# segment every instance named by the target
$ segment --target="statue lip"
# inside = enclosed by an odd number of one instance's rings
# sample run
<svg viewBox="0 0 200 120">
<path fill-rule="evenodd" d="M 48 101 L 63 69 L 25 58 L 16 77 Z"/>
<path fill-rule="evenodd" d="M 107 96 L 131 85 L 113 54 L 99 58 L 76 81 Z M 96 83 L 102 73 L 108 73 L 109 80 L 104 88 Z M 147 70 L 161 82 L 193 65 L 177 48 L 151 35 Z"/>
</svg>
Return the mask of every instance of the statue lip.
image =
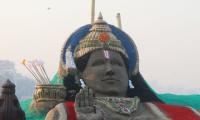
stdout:
<svg viewBox="0 0 200 120">
<path fill-rule="evenodd" d="M 120 80 L 110 77 L 111 78 L 106 78 L 101 81 L 120 81 Z"/>
</svg>

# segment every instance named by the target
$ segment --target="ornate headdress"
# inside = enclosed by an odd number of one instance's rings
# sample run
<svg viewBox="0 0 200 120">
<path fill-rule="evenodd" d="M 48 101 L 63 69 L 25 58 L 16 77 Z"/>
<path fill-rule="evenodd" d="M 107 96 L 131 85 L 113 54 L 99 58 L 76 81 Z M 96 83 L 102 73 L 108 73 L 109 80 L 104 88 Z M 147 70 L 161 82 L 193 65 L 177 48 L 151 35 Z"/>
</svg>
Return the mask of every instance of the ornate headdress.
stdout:
<svg viewBox="0 0 200 120">
<path fill-rule="evenodd" d="M 116 51 L 122 54 L 127 58 L 128 58 L 128 56 L 125 49 L 122 45 L 120 39 L 119 41 L 113 33 L 112 35 L 112 31 L 108 24 L 104 21 L 102 16 L 101 13 L 100 14 L 97 21 L 95 21 L 90 31 L 79 43 L 75 49 L 74 54 L 74 58 L 77 59 L 83 56 L 88 53 L 97 49 L 103 49 Z"/>
</svg>

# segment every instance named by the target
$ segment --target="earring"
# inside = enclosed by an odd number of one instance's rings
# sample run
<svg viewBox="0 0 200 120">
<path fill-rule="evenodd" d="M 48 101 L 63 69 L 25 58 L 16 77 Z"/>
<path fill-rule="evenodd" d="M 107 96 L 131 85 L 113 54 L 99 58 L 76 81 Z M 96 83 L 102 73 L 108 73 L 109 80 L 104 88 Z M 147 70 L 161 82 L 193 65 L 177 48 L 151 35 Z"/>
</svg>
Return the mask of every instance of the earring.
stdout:
<svg viewBox="0 0 200 120">
<path fill-rule="evenodd" d="M 129 86 L 132 90 L 134 87 L 132 83 L 130 79 L 129 82 Z"/>
<path fill-rule="evenodd" d="M 80 78 L 81 87 L 84 88 L 86 86 L 83 80 L 81 79 Z"/>
</svg>

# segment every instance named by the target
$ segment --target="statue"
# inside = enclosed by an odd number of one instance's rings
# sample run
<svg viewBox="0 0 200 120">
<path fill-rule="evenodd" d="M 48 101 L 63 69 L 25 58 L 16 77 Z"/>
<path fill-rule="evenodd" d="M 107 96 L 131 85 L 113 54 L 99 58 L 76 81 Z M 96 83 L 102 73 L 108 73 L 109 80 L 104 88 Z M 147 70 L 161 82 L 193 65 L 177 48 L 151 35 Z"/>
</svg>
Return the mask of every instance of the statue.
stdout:
<svg viewBox="0 0 200 120">
<path fill-rule="evenodd" d="M 181 119 L 190 120 L 192 119 L 199 120 L 200 116 L 198 112 L 188 107 L 169 105 L 162 102 L 150 88 L 142 77 L 139 71 L 139 62 L 137 49 L 131 38 L 121 30 L 113 26 L 106 23 L 103 19 L 102 15 L 99 15 L 98 20 L 95 21 L 93 25 L 87 25 L 82 27 L 74 33 L 71 36 L 68 40 L 71 44 L 71 49 L 77 70 L 76 75 L 74 75 L 74 80 L 73 84 L 75 84 L 78 77 L 83 80 L 86 85 L 87 86 L 78 92 L 76 88 L 76 98 L 74 95 L 75 103 L 73 100 L 58 104 L 47 113 L 46 120 L 148 120 L 176 120 Z M 65 65 L 66 57 L 64 53 L 61 54 L 60 75 L 65 77 L 69 75 L 69 72 Z M 133 84 L 134 88 L 130 87 L 129 82 Z M 79 84 L 75 87 L 80 88 Z M 66 46 L 62 52 L 65 52 Z M 65 44 L 69 46 L 69 42 Z"/>
<path fill-rule="evenodd" d="M 21 108 L 18 100 L 15 94 L 15 85 L 9 80 L 7 80 L 7 81 L 3 83 L 2 88 L 0 90 L 0 120 L 25 120 L 25 114 L 23 110 Z"/>
</svg>

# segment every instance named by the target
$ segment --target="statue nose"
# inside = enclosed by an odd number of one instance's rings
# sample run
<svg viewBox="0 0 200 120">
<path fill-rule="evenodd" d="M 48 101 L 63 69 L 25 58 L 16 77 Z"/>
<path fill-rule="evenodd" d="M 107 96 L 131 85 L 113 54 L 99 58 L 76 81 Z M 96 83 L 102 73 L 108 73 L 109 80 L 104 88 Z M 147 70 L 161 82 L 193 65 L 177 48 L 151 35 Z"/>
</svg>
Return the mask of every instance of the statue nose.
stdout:
<svg viewBox="0 0 200 120">
<path fill-rule="evenodd" d="M 111 64 L 108 62 L 106 65 L 106 75 L 110 76 L 114 75 L 114 72 Z"/>
</svg>

